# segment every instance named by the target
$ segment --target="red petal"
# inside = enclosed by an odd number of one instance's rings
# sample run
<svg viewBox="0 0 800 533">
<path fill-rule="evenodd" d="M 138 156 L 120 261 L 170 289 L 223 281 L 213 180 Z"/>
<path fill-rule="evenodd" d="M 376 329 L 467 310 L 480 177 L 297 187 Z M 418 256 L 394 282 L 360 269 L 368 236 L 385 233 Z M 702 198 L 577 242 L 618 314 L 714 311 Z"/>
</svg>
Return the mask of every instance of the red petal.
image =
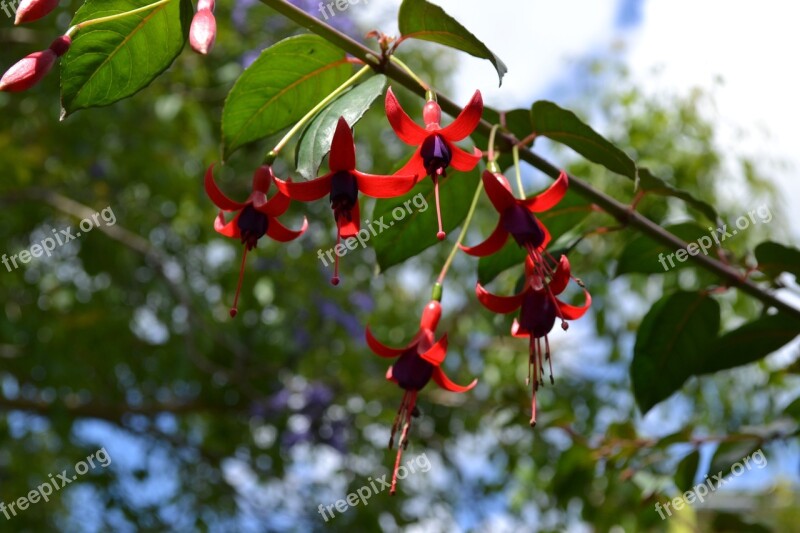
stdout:
<svg viewBox="0 0 800 533">
<path fill-rule="evenodd" d="M 330 193 L 333 174 L 329 174 L 312 180 L 303 182 L 283 181 L 277 178 L 275 179 L 275 183 L 279 191 L 290 198 L 299 201 L 307 202 L 317 200 Z"/>
<path fill-rule="evenodd" d="M 452 144 L 450 144 L 452 158 L 450 164 L 455 169 L 462 172 L 467 172 L 473 170 L 480 161 L 482 157 L 482 153 L 478 148 L 474 148 L 472 155 Z"/>
<path fill-rule="evenodd" d="M 401 349 L 389 347 L 383 344 L 375 338 L 368 327 L 366 329 L 366 340 L 369 347 L 376 355 L 386 358 L 392 358 L 400 356 L 406 349 L 405 347 Z"/>
<path fill-rule="evenodd" d="M 213 173 L 214 165 L 212 164 L 208 169 L 205 175 L 205 191 L 213 203 L 218 207 L 224 211 L 236 211 L 244 208 L 247 204 L 234 201 L 223 194 L 214 181 Z"/>
<path fill-rule="evenodd" d="M 389 121 L 397 136 L 405 143 L 411 145 L 421 145 L 429 133 L 423 128 L 414 122 L 405 112 L 402 108 L 390 87 L 387 91 L 385 102 L 386 113 Z"/>
<path fill-rule="evenodd" d="M 419 356 L 426 361 L 437 367 L 443 363 L 446 356 L 448 344 L 447 335 L 446 333 L 445 335 L 425 352 Z"/>
<path fill-rule="evenodd" d="M 427 174 L 421 154 L 421 146 L 415 152 L 409 161 L 399 170 L 394 174 L 399 176 L 408 175 L 415 176 L 417 180 L 424 178 Z"/>
<path fill-rule="evenodd" d="M 352 237 L 357 235 L 360 229 L 360 212 L 359 203 L 357 200 L 350 212 L 350 220 L 348 220 L 343 217 L 339 217 L 336 221 L 339 233 L 342 238 Z"/>
<path fill-rule="evenodd" d="M 58 6 L 59 0 L 22 0 L 17 7 L 15 22 L 16 25 L 35 21 L 47 15 Z"/>
<path fill-rule="evenodd" d="M 453 382 L 448 378 L 440 367 L 434 367 L 432 377 L 439 387 L 448 391 L 460 393 L 466 392 L 475 387 L 477 383 L 477 379 L 475 379 L 467 386 L 461 386 Z"/>
<path fill-rule="evenodd" d="M 507 179 L 501 174 L 496 174 L 486 170 L 482 175 L 482 179 L 484 187 L 491 202 L 497 211 L 502 214 L 507 209 L 515 204 L 516 200 L 511 190 L 511 187 Z"/>
<path fill-rule="evenodd" d="M 566 173 L 562 171 L 557 179 L 547 190 L 532 198 L 523 201 L 523 205 L 532 212 L 542 212 L 550 209 L 560 202 L 566 193 L 568 188 L 568 177 Z"/>
<path fill-rule="evenodd" d="M 379 176 L 364 173 L 357 171 L 353 171 L 353 175 L 357 177 L 358 188 L 361 193 L 376 198 L 393 198 L 405 194 L 413 188 L 417 180 L 416 176 L 410 175 Z"/>
<path fill-rule="evenodd" d="M 267 215 L 272 218 L 277 217 L 285 213 L 288 209 L 292 200 L 280 191 L 278 191 L 272 198 L 267 201 L 253 199 L 253 207 L 260 212 Z M 260 195 L 263 199 L 263 193 L 253 193 Z"/>
<path fill-rule="evenodd" d="M 476 91 L 468 104 L 461 112 L 452 124 L 442 129 L 439 133 L 450 141 L 457 142 L 469 136 L 476 128 L 481 119 L 483 108 L 483 103 L 480 91 Z"/>
<path fill-rule="evenodd" d="M 266 234 L 274 240 L 280 242 L 288 242 L 295 239 L 304 233 L 308 227 L 308 221 L 304 218 L 303 226 L 298 230 L 291 230 L 282 225 L 276 218 L 270 218 L 268 225 Z"/>
<path fill-rule="evenodd" d="M 236 238 L 240 238 L 240 231 L 238 225 L 239 212 L 229 223 L 225 224 L 223 212 L 220 212 L 215 220 L 214 229 L 219 233 L 227 237 Z"/>
<path fill-rule="evenodd" d="M 537 248 L 540 252 L 544 250 L 551 241 L 552 239 L 551 235 L 549 231 L 545 225 L 537 218 L 537 222 L 542 230 L 544 234 L 544 238 L 542 244 Z"/>
<path fill-rule="evenodd" d="M 557 301 L 558 308 L 561 314 L 561 318 L 568 320 L 574 320 L 583 316 L 591 305 L 591 296 L 587 289 L 583 289 L 585 298 L 585 304 L 582 306 L 575 306 L 567 304 L 558 300 Z"/>
<path fill-rule="evenodd" d="M 479 282 L 476 286 L 476 294 L 478 299 L 486 308 L 495 313 L 506 314 L 514 311 L 521 306 L 524 292 L 517 295 L 505 297 L 496 295 L 489 293 Z"/>
<path fill-rule="evenodd" d="M 505 229 L 500 221 L 498 224 L 492 234 L 482 243 L 472 247 L 467 247 L 460 245 L 461 250 L 469 255 L 483 257 L 490 255 L 500 250 L 505 244 L 508 238 L 509 234 Z"/>
<path fill-rule="evenodd" d="M 568 259 L 565 255 L 561 255 L 559 262 L 553 276 L 553 278 L 549 284 L 549 288 L 553 295 L 557 295 L 563 292 L 569 283 L 571 271 Z"/>
<path fill-rule="evenodd" d="M 331 150 L 329 158 L 329 165 L 331 172 L 348 171 L 354 170 L 356 164 L 355 147 L 352 130 L 344 118 L 340 116 L 331 144 Z"/>
<path fill-rule="evenodd" d="M 52 68 L 58 56 L 54 51 L 48 48 L 48 49 L 30 54 L 20 60 L 9 68 L 0 79 L 0 91 L 13 92 L 20 92 L 29 89 L 41 80 Z"/>
</svg>

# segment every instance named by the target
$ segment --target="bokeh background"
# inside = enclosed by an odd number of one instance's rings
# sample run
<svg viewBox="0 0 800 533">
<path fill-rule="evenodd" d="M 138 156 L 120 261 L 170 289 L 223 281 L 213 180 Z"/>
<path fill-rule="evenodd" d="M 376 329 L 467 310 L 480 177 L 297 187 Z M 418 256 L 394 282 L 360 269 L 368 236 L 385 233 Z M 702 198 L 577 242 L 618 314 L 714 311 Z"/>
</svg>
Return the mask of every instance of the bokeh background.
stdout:
<svg viewBox="0 0 800 533">
<path fill-rule="evenodd" d="M 511 319 L 486 313 L 473 297 L 476 262 L 459 256 L 445 286 L 443 326 L 451 340 L 446 370 L 457 383 L 479 378 L 478 388 L 463 396 L 425 389 L 407 458 L 426 453 L 431 469 L 405 478 L 395 498 L 383 493 L 327 522 L 317 512 L 389 471 L 395 455 L 384 448 L 402 392 L 383 378 L 387 366 L 365 348 L 363 329 L 370 322 L 381 338 L 398 345 L 413 335 L 432 283 L 450 248 L 444 245 L 378 275 L 371 249 L 352 252 L 343 260 L 343 285 L 333 288 L 316 252 L 333 244 L 332 220 L 326 203 L 292 207 L 288 226 L 307 215 L 312 224 L 305 237 L 284 247 L 264 240 L 249 260 L 238 319 L 228 315 L 242 247 L 213 233 L 214 208 L 202 190 L 203 169 L 219 158 L 219 120 L 224 97 L 238 75 L 262 48 L 300 30 L 254 0 L 218 2 L 218 45 L 208 59 L 185 51 L 170 69 L 139 95 L 110 107 L 85 110 L 59 123 L 58 72 L 24 95 L 0 94 L 0 253 L 12 255 L 104 208 L 112 208 L 117 223 L 101 227 L 18 269 L 0 268 L 0 501 L 8 503 L 103 447 L 113 461 L 9 520 L 0 515 L 0 531 L 646 531 L 798 531 L 800 467 L 797 432 L 800 408 L 786 409 L 800 392 L 797 342 L 759 363 L 697 380 L 643 417 L 634 404 L 628 372 L 636 327 L 664 289 L 704 287 L 710 280 L 692 269 L 661 276 L 615 276 L 615 259 L 634 234 L 632 229 L 586 236 L 571 256 L 573 270 L 591 289 L 595 301 L 589 316 L 552 336 L 556 383 L 539 394 L 540 420 L 535 431 L 528 427 L 529 392 L 524 385 L 526 344 L 507 337 Z M 791 67 L 800 39 L 795 27 L 800 8 L 789 2 L 611 0 L 550 2 L 442 0 L 438 3 L 486 42 L 510 67 L 501 89 L 489 64 L 428 44 L 404 44 L 401 56 L 439 89 L 463 103 L 477 87 L 494 109 L 525 107 L 540 98 L 571 108 L 657 173 L 717 206 L 726 221 L 766 204 L 774 218 L 729 241 L 729 251 L 741 256 L 765 238 L 798 244 L 798 83 Z M 762 448 L 769 465 L 736 478 L 708 499 L 662 522 L 654 502 L 677 494 L 675 472 L 696 481 Z M 63 32 L 80 1 L 63 1 L 53 17 L 19 29 L 0 11 L 0 66 L 4 68 Z M 357 127 L 359 160 L 377 172 L 389 172 L 408 156 L 376 106 Z M 398 1 L 361 1 L 328 21 L 358 39 L 373 27 L 394 33 Z M 536 149 L 624 202 L 634 197 L 629 183 L 541 140 Z M 274 139 L 239 152 L 227 164 L 219 183 L 234 198 L 248 195 L 250 174 Z M 679 202 L 645 198 L 640 211 L 662 224 L 702 219 Z M 758 314 L 755 301 L 733 292 L 722 295 L 725 327 Z M 565 241 L 614 223 L 601 213 L 586 214 Z M 469 242 L 477 242 L 494 222 L 484 200 Z M 509 271 L 494 284 L 497 293 L 511 292 L 519 272 Z M 530 192 L 549 182 L 531 168 L 522 169 Z M 409 110 L 418 115 L 422 102 L 398 90 Z M 782 297 L 798 302 L 796 285 L 788 278 Z M 321 18 L 317 1 L 293 2 Z M 699 450 L 697 469 L 683 459 Z"/>
</svg>

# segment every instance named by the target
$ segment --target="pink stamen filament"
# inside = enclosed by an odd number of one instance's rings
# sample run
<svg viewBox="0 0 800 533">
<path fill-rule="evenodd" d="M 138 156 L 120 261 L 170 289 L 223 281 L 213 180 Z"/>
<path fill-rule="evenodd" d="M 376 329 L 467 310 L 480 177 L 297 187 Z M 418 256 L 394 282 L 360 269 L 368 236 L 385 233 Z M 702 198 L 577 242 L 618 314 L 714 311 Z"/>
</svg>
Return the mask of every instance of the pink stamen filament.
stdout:
<svg viewBox="0 0 800 533">
<path fill-rule="evenodd" d="M 445 240 L 446 234 L 443 230 L 442 220 L 441 213 L 439 191 L 439 179 L 445 170 L 440 168 L 436 170 L 436 175 L 432 176 L 434 184 L 435 199 L 438 223 L 438 227 L 437 238 L 440 240 Z"/>
<path fill-rule="evenodd" d="M 229 313 L 232 318 L 236 317 L 238 313 L 238 302 L 243 280 L 243 277 L 248 249 L 246 245 L 243 252 L 242 257 L 238 282 L 234 300 L 233 305 L 230 310 Z"/>
</svg>

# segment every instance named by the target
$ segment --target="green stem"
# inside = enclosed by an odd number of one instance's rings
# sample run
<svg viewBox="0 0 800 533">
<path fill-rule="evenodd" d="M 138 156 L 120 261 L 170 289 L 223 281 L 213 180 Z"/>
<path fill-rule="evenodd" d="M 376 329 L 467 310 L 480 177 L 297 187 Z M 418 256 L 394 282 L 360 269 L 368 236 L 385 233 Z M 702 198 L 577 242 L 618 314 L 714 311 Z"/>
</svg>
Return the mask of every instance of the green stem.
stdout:
<svg viewBox="0 0 800 533">
<path fill-rule="evenodd" d="M 346 81 L 339 87 L 322 100 L 292 127 L 289 131 L 267 155 L 265 158 L 265 164 L 272 164 L 286 144 L 311 120 L 325 107 L 356 82 L 360 78 L 370 70 L 371 66 L 364 66 L 359 71 Z"/>
<path fill-rule="evenodd" d="M 436 96 L 436 93 L 430 89 L 429 85 L 424 82 L 410 67 L 398 58 L 393 55 L 390 57 L 390 61 L 394 63 L 404 70 L 407 74 L 419 84 L 422 89 L 426 91 L 426 99 L 431 99 L 435 100 Z M 432 98 L 427 97 L 430 95 Z"/>
<path fill-rule="evenodd" d="M 375 52 L 320 20 L 284 0 L 259 0 L 264 4 L 301 26 L 306 28 L 355 57 L 359 58 L 376 71 L 383 74 L 421 96 L 426 92 L 412 77 L 393 62 L 382 64 Z M 635 229 L 670 249 L 687 248 L 686 242 L 616 199 L 593 187 L 585 181 L 569 175 L 570 188 L 615 218 L 622 224 Z M 800 320 L 800 310 L 785 302 L 745 277 L 737 270 L 708 255 L 689 255 L 689 260 L 722 278 L 729 286 L 737 288 L 762 302 Z M 526 147 L 520 151 L 521 159 L 555 180 L 562 170 Z M 439 94 L 437 100 L 445 112 L 454 117 L 462 110 L 455 102 Z M 511 149 L 520 142 L 513 134 L 500 133 L 500 140 L 504 148 Z M 475 131 L 485 135 L 490 134 L 492 124 L 482 119 Z"/>
<path fill-rule="evenodd" d="M 513 159 L 515 168 L 516 177 L 516 181 L 519 193 L 521 199 L 525 199 L 526 197 L 521 177 L 520 161 L 519 152 L 519 146 L 515 144 L 512 150 Z"/>
<path fill-rule="evenodd" d="M 141 12 L 147 11 L 170 2 L 173 0 L 161 0 L 139 8 L 109 16 L 93 19 L 81 22 L 69 28 L 66 33 L 67 36 L 71 37 L 81 29 L 87 27 L 124 18 Z"/>
<path fill-rule="evenodd" d="M 475 191 L 472 202 L 464 222 L 457 240 L 452 249 L 443 267 L 437 280 L 437 285 L 441 286 L 443 283 L 449 269 L 465 237 L 472 220 L 478 201 L 483 190 L 483 181 L 479 179 L 479 184 Z"/>
</svg>

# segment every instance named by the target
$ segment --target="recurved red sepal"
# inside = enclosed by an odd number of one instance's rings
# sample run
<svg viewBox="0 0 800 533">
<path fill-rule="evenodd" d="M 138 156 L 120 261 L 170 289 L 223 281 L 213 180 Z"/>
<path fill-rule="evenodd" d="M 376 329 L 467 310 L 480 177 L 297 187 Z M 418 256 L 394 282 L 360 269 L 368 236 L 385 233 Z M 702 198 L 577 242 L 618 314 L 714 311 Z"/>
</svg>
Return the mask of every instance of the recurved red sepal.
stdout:
<svg viewBox="0 0 800 533">
<path fill-rule="evenodd" d="M 15 25 L 32 22 L 44 17 L 54 10 L 58 6 L 59 0 L 21 0 L 16 12 Z"/>
</svg>

